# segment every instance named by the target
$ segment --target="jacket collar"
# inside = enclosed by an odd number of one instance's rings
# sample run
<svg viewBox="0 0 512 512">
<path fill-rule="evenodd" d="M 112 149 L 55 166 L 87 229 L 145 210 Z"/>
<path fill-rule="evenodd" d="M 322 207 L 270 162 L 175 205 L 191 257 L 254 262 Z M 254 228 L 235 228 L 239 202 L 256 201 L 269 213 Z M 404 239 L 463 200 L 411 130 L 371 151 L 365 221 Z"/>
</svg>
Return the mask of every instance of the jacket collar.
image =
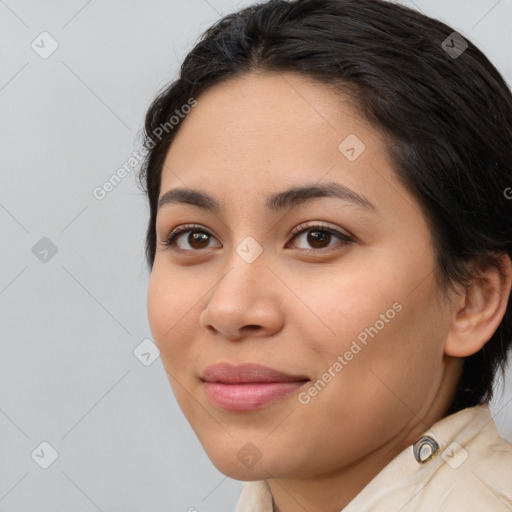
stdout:
<svg viewBox="0 0 512 512">
<path fill-rule="evenodd" d="M 342 512 L 361 512 L 361 510 L 368 510 L 370 506 L 386 496 L 392 495 L 395 491 L 402 495 L 407 495 L 403 490 L 410 490 L 411 503 L 424 487 L 441 468 L 455 468 L 463 464 L 468 455 L 464 448 L 477 436 L 485 435 L 492 441 L 499 436 L 488 405 L 483 404 L 478 406 L 467 408 L 440 420 L 420 435 L 417 442 L 407 447 L 400 453 L 370 481 L 356 497 L 344 508 Z M 271 493 L 267 481 L 246 482 L 242 490 L 235 512 L 273 512 Z"/>
</svg>

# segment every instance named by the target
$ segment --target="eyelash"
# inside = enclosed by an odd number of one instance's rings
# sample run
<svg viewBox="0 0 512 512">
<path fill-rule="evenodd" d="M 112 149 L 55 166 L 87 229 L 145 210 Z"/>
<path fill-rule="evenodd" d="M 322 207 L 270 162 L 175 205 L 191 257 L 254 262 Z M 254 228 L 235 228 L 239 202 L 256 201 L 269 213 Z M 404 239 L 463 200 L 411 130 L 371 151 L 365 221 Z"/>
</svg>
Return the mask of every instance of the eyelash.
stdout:
<svg viewBox="0 0 512 512">
<path fill-rule="evenodd" d="M 213 235 L 199 225 L 193 224 L 186 224 L 174 229 L 168 234 L 166 238 L 161 239 L 161 243 L 167 248 L 184 253 L 196 253 L 202 250 L 206 250 L 209 248 L 193 250 L 195 249 L 183 249 L 176 247 L 175 241 L 178 236 L 187 232 L 198 232 L 213 237 Z M 344 234 L 337 230 L 321 224 L 314 224 L 302 223 L 291 232 L 292 240 L 301 234 L 310 231 L 319 231 L 329 233 L 339 239 L 342 243 L 342 245 L 347 245 L 355 241 L 352 237 Z M 335 246 L 330 246 L 320 249 L 299 249 L 308 253 L 330 252 L 330 249 Z"/>
</svg>

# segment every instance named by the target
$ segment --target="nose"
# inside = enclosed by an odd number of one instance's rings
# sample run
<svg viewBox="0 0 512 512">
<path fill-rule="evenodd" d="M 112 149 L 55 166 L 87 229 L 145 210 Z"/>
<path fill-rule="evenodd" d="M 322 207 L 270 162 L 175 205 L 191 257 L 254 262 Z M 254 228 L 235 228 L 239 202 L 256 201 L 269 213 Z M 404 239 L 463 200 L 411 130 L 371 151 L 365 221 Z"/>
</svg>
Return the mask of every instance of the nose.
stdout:
<svg viewBox="0 0 512 512">
<path fill-rule="evenodd" d="M 202 311 L 199 321 L 201 328 L 205 329 L 214 335 L 237 341 L 247 337 L 266 337 L 274 335 L 282 328 L 284 316 L 279 298 L 279 281 L 260 259 L 249 264 L 241 259 L 232 265 L 211 290 L 206 308 Z"/>
</svg>

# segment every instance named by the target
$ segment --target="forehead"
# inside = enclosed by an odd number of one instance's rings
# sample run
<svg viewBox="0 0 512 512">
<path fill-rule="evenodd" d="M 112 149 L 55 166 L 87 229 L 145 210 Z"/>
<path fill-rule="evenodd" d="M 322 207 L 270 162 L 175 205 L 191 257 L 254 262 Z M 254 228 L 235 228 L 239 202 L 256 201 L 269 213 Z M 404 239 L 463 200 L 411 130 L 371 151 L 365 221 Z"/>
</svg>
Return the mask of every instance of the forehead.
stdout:
<svg viewBox="0 0 512 512">
<path fill-rule="evenodd" d="M 162 173 L 161 194 L 173 187 L 207 188 L 227 192 L 237 190 L 239 198 L 258 196 L 268 196 L 277 189 L 321 180 L 336 181 L 357 189 L 369 196 L 379 193 L 383 180 L 393 180 L 392 167 L 380 132 L 364 120 L 348 97 L 324 85 L 316 83 L 296 73 L 250 73 L 241 77 L 227 80 L 208 89 L 197 98 L 198 103 L 182 122 L 166 157 Z"/>
</svg>

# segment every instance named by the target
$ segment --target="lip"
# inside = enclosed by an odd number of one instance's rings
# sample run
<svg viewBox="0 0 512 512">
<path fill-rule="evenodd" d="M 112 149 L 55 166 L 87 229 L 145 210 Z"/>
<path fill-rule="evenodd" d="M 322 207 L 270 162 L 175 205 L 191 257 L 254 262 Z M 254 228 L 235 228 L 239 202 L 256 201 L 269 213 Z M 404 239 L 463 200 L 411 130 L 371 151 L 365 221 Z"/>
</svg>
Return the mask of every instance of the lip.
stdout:
<svg viewBox="0 0 512 512">
<path fill-rule="evenodd" d="M 226 363 L 219 363 L 207 367 L 200 377 L 206 394 L 213 404 L 222 409 L 230 411 L 249 411 L 261 408 L 276 400 L 288 396 L 304 385 L 309 380 L 306 376 L 289 374 L 269 367 L 255 364 L 248 364 L 234 365 Z"/>
</svg>

